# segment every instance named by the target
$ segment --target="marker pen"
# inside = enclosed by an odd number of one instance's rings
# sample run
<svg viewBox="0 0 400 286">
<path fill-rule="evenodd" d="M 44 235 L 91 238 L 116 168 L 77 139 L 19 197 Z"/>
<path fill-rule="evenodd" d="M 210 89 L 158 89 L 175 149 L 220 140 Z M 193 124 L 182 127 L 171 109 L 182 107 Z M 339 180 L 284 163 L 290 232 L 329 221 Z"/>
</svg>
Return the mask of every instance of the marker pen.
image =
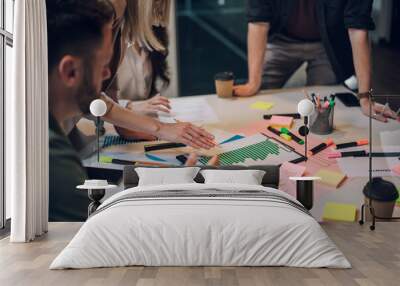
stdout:
<svg viewBox="0 0 400 286">
<path fill-rule="evenodd" d="M 332 159 L 336 158 L 349 157 L 363 157 L 367 154 L 365 150 L 361 150 L 361 151 L 342 152 L 333 152 L 328 154 L 328 158 Z"/>
<path fill-rule="evenodd" d="M 311 94 L 312 101 L 314 104 L 315 106 L 316 104 L 316 98 L 314 93 Z"/>
<path fill-rule="evenodd" d="M 157 151 L 159 150 L 170 149 L 175 148 L 186 147 L 186 145 L 181 143 L 163 143 L 159 144 L 145 145 L 144 148 L 145 152 Z"/>
<path fill-rule="evenodd" d="M 267 129 L 280 137 L 286 140 L 287 141 L 291 141 L 292 139 L 292 137 L 291 136 L 276 129 L 270 126 L 269 125 Z"/>
<path fill-rule="evenodd" d="M 322 143 L 316 146 L 309 151 L 307 152 L 308 156 L 311 156 L 316 154 L 324 150 L 328 147 L 334 144 L 333 140 L 329 138 L 325 143 Z"/>
<path fill-rule="evenodd" d="M 318 110 L 320 106 L 320 99 L 319 95 L 316 95 L 316 106 Z"/>
<path fill-rule="evenodd" d="M 280 136 L 281 134 L 282 133 L 278 130 L 270 126 L 268 126 L 267 129 L 276 135 Z"/>
<path fill-rule="evenodd" d="M 363 139 L 356 141 L 352 142 L 337 144 L 336 145 L 336 149 L 342 149 L 346 148 L 359 146 L 368 145 L 369 142 L 368 139 Z"/>
<path fill-rule="evenodd" d="M 269 114 L 263 115 L 263 118 L 267 120 L 270 120 L 272 116 L 282 116 L 293 117 L 295 119 L 300 119 L 301 117 L 299 113 L 283 113 L 281 114 Z"/>
<path fill-rule="evenodd" d="M 281 128 L 280 132 L 286 134 L 290 135 L 293 140 L 300 145 L 303 145 L 304 143 L 304 141 L 300 138 L 298 137 L 287 129 L 288 128 Z"/>
<path fill-rule="evenodd" d="M 138 162 L 134 161 L 131 161 L 127 160 L 117 159 L 107 156 L 100 156 L 100 162 L 103 163 L 109 163 L 121 165 L 134 165 Z"/>
</svg>

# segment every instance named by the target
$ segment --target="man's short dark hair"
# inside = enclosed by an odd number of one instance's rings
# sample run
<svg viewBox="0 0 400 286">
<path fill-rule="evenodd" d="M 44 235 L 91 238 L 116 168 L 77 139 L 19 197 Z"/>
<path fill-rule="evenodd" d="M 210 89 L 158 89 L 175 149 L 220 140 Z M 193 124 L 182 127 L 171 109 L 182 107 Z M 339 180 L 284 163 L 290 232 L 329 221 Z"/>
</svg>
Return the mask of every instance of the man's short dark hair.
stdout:
<svg viewBox="0 0 400 286">
<path fill-rule="evenodd" d="M 48 40 L 48 49 L 49 73 L 53 69 L 66 54 L 82 57 L 86 59 L 91 56 L 94 50 L 101 45 L 103 37 L 103 26 L 112 21 L 115 15 L 113 5 L 107 0 L 46 0 Z"/>
</svg>

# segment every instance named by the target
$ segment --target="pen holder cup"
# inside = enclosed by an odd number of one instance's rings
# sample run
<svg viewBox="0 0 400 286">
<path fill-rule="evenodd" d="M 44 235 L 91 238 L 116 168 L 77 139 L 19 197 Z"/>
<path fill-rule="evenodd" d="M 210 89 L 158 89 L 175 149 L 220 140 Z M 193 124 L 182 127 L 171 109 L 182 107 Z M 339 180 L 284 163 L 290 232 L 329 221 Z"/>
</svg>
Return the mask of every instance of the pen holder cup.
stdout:
<svg viewBox="0 0 400 286">
<path fill-rule="evenodd" d="M 324 135 L 330 134 L 332 133 L 334 129 L 333 125 L 334 117 L 334 107 L 335 106 L 321 109 L 314 110 L 316 111 L 310 116 L 310 131 L 315 134 Z"/>
</svg>

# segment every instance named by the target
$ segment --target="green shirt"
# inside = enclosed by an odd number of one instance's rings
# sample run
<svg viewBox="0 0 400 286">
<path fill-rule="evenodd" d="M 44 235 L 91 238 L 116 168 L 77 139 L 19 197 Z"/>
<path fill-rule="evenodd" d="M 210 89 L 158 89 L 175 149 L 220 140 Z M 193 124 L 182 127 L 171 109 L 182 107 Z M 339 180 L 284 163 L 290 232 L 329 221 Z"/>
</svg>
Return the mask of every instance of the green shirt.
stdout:
<svg viewBox="0 0 400 286">
<path fill-rule="evenodd" d="M 87 192 L 76 190 L 76 186 L 83 184 L 87 176 L 86 172 L 76 151 L 54 117 L 49 113 L 49 221 L 85 221 L 87 217 L 87 210 L 89 203 Z"/>
</svg>

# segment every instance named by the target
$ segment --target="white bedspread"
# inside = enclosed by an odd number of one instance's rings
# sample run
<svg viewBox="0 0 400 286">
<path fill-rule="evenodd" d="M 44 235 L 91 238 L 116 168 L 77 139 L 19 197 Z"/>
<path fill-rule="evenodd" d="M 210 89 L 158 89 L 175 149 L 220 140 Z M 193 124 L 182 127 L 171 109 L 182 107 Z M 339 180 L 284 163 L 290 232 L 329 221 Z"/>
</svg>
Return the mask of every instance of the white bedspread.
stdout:
<svg viewBox="0 0 400 286">
<path fill-rule="evenodd" d="M 184 184 L 133 188 L 114 195 L 102 204 L 98 213 L 89 218 L 69 244 L 51 264 L 50 269 L 106 267 L 112 267 L 133 265 L 160 266 L 278 266 L 350 268 L 350 264 L 317 222 L 311 216 L 295 207 L 281 202 L 259 198 L 211 197 L 154 198 L 147 199 L 120 200 L 138 192 L 154 191 L 185 190 L 204 192 L 206 188 L 222 191 L 259 190 L 282 196 L 296 202 L 292 197 L 278 190 L 260 186 L 208 184 Z"/>
</svg>

